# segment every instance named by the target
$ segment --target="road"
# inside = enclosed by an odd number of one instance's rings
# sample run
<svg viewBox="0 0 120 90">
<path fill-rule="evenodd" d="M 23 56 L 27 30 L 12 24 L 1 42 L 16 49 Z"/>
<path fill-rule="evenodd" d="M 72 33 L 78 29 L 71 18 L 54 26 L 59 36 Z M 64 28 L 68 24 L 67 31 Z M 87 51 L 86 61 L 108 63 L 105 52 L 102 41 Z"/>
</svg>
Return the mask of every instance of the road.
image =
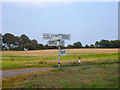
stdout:
<svg viewBox="0 0 120 90">
<path fill-rule="evenodd" d="M 15 70 L 8 70 L 2 71 L 2 78 L 10 77 L 17 76 L 17 75 L 27 73 L 39 71 L 53 69 L 58 69 L 58 67 L 54 67 L 50 68 L 41 68 L 33 69 L 29 69 Z M 94 65 L 81 65 L 83 66 L 78 66 L 64 67 L 60 67 L 63 68 L 70 68 L 83 67 L 89 67 Z M 0 76 L 0 78 L 1 78 L 1 77 Z"/>
</svg>

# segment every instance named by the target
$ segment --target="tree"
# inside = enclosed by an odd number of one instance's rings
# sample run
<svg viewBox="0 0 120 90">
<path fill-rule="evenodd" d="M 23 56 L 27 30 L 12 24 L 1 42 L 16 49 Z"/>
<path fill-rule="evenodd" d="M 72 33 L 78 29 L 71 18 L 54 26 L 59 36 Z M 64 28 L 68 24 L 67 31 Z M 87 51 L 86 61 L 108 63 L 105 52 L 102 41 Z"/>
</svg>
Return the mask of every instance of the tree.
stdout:
<svg viewBox="0 0 120 90">
<path fill-rule="evenodd" d="M 70 45 L 70 44 L 66 47 L 69 49 L 73 48 L 73 45 Z"/>
<path fill-rule="evenodd" d="M 20 37 L 16 36 L 15 39 L 15 43 L 13 44 L 18 45 L 20 44 Z"/>
<path fill-rule="evenodd" d="M 77 42 L 73 44 L 74 48 L 81 48 L 82 46 L 81 42 Z"/>
<path fill-rule="evenodd" d="M 40 50 L 44 49 L 44 45 L 43 44 L 39 44 L 39 48 Z"/>
<path fill-rule="evenodd" d="M 29 50 L 35 50 L 39 49 L 39 45 L 37 41 L 38 40 L 33 39 L 35 40 L 31 40 L 30 43 L 30 45 L 28 47 Z"/>
<path fill-rule="evenodd" d="M 101 40 L 99 44 L 100 44 L 100 47 L 105 48 L 111 47 L 110 46 L 110 42 L 107 40 Z"/>
<path fill-rule="evenodd" d="M 92 43 L 90 46 L 90 48 L 94 48 L 95 47 Z"/>
<path fill-rule="evenodd" d="M 100 45 L 100 44 L 97 40 L 95 43 L 95 47 L 99 47 Z"/>
<path fill-rule="evenodd" d="M 116 41 L 111 40 L 110 43 L 110 47 L 113 48 L 120 48 L 120 40 L 114 40 Z"/>
<path fill-rule="evenodd" d="M 30 41 L 29 37 L 28 37 L 24 34 L 20 36 L 20 47 L 25 48 L 26 48 L 30 45 Z"/>
<path fill-rule="evenodd" d="M 6 34 L 2 36 L 2 38 L 4 45 L 6 42 L 9 47 L 11 45 L 9 44 L 14 44 L 15 42 L 15 36 L 13 34 L 7 33 Z"/>
<path fill-rule="evenodd" d="M 49 47 L 47 43 L 44 47 L 44 49 L 49 49 Z"/>
<path fill-rule="evenodd" d="M 87 45 L 85 45 L 85 48 L 89 48 L 89 46 Z"/>
<path fill-rule="evenodd" d="M 116 44 L 117 44 L 117 48 L 120 48 L 120 40 L 115 40 Z"/>
</svg>

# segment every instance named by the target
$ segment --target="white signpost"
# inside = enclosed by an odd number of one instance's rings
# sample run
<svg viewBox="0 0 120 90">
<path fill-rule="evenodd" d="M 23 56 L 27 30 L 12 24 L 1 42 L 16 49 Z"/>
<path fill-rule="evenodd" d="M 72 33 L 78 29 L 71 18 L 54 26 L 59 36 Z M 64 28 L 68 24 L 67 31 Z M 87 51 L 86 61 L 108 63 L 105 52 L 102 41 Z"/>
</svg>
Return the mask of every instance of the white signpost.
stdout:
<svg viewBox="0 0 120 90">
<path fill-rule="evenodd" d="M 65 45 L 65 41 L 63 40 L 58 41 L 60 40 L 49 40 L 48 42 L 48 46 L 64 46 Z"/>
<path fill-rule="evenodd" d="M 57 46 L 59 42 L 56 40 L 49 40 L 48 42 L 48 46 Z"/>
<path fill-rule="evenodd" d="M 56 34 L 48 34 L 44 33 L 42 36 L 43 39 L 48 40 L 52 40 L 50 39 L 54 40 L 52 39 L 56 40 L 54 39 L 59 39 L 59 36 Z"/>
<path fill-rule="evenodd" d="M 70 34 L 62 34 L 61 37 L 61 39 L 68 40 L 70 40 L 71 37 Z"/>
<path fill-rule="evenodd" d="M 65 45 L 65 41 L 63 40 L 70 40 L 71 37 L 70 34 L 48 34 L 44 33 L 42 36 L 42 37 L 44 40 L 48 40 L 48 46 L 57 46 L 59 50 L 58 59 L 58 66 L 60 69 L 60 56 L 62 56 L 66 55 L 66 50 L 60 50 L 60 46 L 64 46 Z"/>
<path fill-rule="evenodd" d="M 66 50 L 60 50 L 59 54 L 61 55 L 59 56 L 65 56 L 66 54 Z"/>
</svg>

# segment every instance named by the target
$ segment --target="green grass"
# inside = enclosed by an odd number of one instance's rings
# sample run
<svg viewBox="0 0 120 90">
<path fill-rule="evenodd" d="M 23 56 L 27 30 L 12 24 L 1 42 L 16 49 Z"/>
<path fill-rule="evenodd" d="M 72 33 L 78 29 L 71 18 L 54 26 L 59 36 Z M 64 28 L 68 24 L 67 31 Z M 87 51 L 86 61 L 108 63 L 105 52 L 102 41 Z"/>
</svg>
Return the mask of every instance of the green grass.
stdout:
<svg viewBox="0 0 120 90">
<path fill-rule="evenodd" d="M 80 57 L 83 59 L 107 59 L 105 58 L 110 59 L 117 59 L 118 57 L 118 53 L 111 53 L 97 54 L 92 54 L 88 55 L 90 54 L 86 55 L 81 55 L 80 53 L 76 55 L 74 54 L 69 54 L 65 56 L 61 56 L 61 60 L 71 60 L 78 59 Z M 15 60 L 30 60 L 28 59 L 32 60 L 36 59 L 37 61 L 38 59 L 45 60 L 56 60 L 59 58 L 56 56 L 46 56 L 48 57 L 40 56 L 42 57 L 36 56 L 8 56 L 5 55 L 1 57 L 9 57 L 10 59 L 1 59 L 4 60 L 13 60 L 11 59 Z"/>
<path fill-rule="evenodd" d="M 91 67 L 86 67 L 70 68 L 54 70 L 46 71 L 48 72 L 42 72 L 41 74 L 41 71 L 32 73 L 25 74 L 16 76 L 16 77 L 7 78 L 4 80 L 3 81 L 3 88 L 9 88 L 13 87 L 22 88 L 118 88 L 118 64 L 103 64 L 99 65 L 95 65 Z"/>
<path fill-rule="evenodd" d="M 81 59 L 117 59 L 118 57 L 118 53 L 106 53 L 104 54 L 99 54 L 85 55 L 73 55 L 75 54 L 71 55 L 68 55 L 61 58 L 62 59 L 64 60 L 65 58 L 67 60 L 78 59 L 78 57 L 81 57 Z"/>
<path fill-rule="evenodd" d="M 79 65 L 78 61 L 80 55 L 81 59 L 81 63 L 80 65 L 94 65 L 91 67 L 85 67 L 73 68 L 69 68 L 57 70 L 51 70 L 41 71 L 30 73 L 23 74 L 13 77 L 5 78 L 1 81 L 3 81 L 2 86 L 4 88 L 13 88 L 11 87 L 20 88 L 117 88 L 118 86 L 118 65 L 120 62 L 119 60 L 118 62 L 118 53 L 76 53 L 72 52 L 74 53 L 67 53 L 67 55 L 65 56 L 61 56 L 61 67 L 70 66 L 75 66 Z M 5 55 L 5 53 L 2 57 L 2 70 L 20 69 L 31 68 L 50 67 L 57 67 L 58 61 L 58 56 L 54 55 L 55 56 L 52 56 L 48 54 L 48 56 L 21 56 Z"/>
<path fill-rule="evenodd" d="M 45 57 L 41 56 L 12 56 L 8 55 L 10 56 L 3 55 L 2 58 L 3 56 L 2 61 L 3 61 L 2 64 L 2 69 L 4 70 L 15 69 L 30 68 L 48 67 L 55 67 L 57 66 L 58 58 L 57 56 L 49 56 Z M 76 54 L 77 53 L 69 53 L 69 54 L 65 56 L 61 56 L 61 64 L 63 67 L 66 66 L 70 66 L 79 65 L 78 62 L 79 55 L 81 58 L 81 64 L 92 64 L 107 63 L 118 63 L 118 53 L 113 53 L 97 54 L 89 54 L 85 55 L 80 53 Z"/>
</svg>

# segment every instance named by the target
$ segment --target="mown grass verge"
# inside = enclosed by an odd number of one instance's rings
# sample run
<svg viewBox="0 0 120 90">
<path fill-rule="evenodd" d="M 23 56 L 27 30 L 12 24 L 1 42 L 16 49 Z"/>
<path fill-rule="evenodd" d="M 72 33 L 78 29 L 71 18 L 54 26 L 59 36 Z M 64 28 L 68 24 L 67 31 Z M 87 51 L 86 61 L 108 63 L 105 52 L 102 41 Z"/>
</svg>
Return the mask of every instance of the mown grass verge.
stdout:
<svg viewBox="0 0 120 90">
<path fill-rule="evenodd" d="M 46 72 L 41 71 L 32 73 L 30 73 L 19 75 L 15 77 L 7 78 L 3 79 L 3 88 L 36 88 L 118 88 L 118 64 L 103 64 L 99 65 L 95 65 L 91 67 L 87 67 L 69 68 L 57 70 L 51 70 Z"/>
</svg>

